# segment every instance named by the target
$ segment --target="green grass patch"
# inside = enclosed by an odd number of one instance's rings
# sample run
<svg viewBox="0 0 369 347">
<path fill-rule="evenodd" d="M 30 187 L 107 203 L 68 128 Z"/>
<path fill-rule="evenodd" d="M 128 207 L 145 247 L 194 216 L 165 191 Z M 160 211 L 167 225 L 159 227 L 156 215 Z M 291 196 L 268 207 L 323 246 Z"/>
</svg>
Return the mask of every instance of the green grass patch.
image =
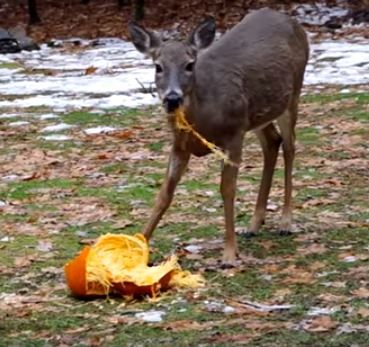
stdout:
<svg viewBox="0 0 369 347">
<path fill-rule="evenodd" d="M 14 62 L 3 62 L 1 63 L 0 64 L 0 69 L 15 69 L 22 68 L 22 65 L 18 64 L 20 63 Z"/>
<path fill-rule="evenodd" d="M 317 128 L 312 127 L 308 127 L 306 128 L 298 128 L 297 131 L 297 137 L 298 141 L 307 146 L 310 145 L 317 146 L 322 142 L 322 138 Z"/>
<path fill-rule="evenodd" d="M 50 180 L 35 180 L 9 183 L 7 189 L 3 189 L 0 193 L 0 197 L 7 199 L 11 199 L 20 200 L 28 198 L 33 195 L 41 194 L 45 193 L 45 189 L 59 188 L 60 189 L 70 189 L 75 188 L 81 184 L 81 182 L 77 180 L 57 179 L 52 179 Z"/>
<path fill-rule="evenodd" d="M 133 125 L 136 123 L 139 116 L 142 115 L 142 111 L 137 109 L 119 109 L 121 110 L 111 111 L 103 114 L 84 111 L 72 112 L 68 114 L 60 116 L 65 123 L 84 126 L 113 126 L 117 127 L 122 126 L 128 126 Z"/>
<path fill-rule="evenodd" d="M 357 92 L 353 92 L 351 93 L 328 94 L 321 93 L 306 95 L 301 97 L 302 104 L 303 103 L 308 103 L 325 104 L 330 102 L 350 99 L 354 99 L 355 100 L 357 104 L 363 105 L 367 105 L 369 102 L 369 93 L 364 92 L 362 93 Z"/>
</svg>

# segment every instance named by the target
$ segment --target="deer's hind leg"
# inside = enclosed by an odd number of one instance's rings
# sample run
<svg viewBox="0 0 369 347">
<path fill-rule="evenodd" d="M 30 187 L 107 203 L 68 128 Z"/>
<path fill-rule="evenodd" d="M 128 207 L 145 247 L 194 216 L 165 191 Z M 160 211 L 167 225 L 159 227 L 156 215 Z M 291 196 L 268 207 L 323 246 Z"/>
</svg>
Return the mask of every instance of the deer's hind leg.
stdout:
<svg viewBox="0 0 369 347">
<path fill-rule="evenodd" d="M 254 213 L 249 227 L 247 231 L 246 235 L 251 236 L 258 232 L 264 222 L 266 211 L 267 203 L 272 183 L 272 179 L 275 167 L 279 149 L 282 139 L 275 127 L 271 122 L 270 124 L 261 129 L 254 131 L 260 142 L 262 148 L 264 160 L 263 172 L 256 204 Z"/>
<path fill-rule="evenodd" d="M 284 179 L 285 183 L 284 205 L 279 230 L 281 235 L 289 234 L 291 232 L 292 216 L 292 191 L 293 187 L 292 182 L 292 177 L 293 165 L 295 154 L 295 128 L 297 116 L 297 101 L 294 100 L 288 110 L 277 119 L 278 124 L 282 138 L 282 144 L 284 161 L 285 173 Z"/>
</svg>

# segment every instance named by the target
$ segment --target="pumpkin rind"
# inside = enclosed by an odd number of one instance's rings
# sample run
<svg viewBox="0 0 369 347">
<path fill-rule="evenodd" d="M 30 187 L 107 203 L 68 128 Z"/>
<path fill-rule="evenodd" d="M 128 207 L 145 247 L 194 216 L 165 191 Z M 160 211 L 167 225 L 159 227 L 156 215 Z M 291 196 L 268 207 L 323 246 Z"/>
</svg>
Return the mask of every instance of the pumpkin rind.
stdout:
<svg viewBox="0 0 369 347">
<path fill-rule="evenodd" d="M 92 247 L 86 246 L 77 257 L 67 263 L 64 268 L 65 275 L 67 283 L 70 289 L 74 295 L 79 296 L 85 296 L 87 291 L 86 278 L 86 260 L 91 248 Z"/>
<path fill-rule="evenodd" d="M 177 257 L 173 256 L 159 265 L 150 267 L 147 265 L 149 260 L 149 248 L 146 238 L 141 234 L 133 235 L 115 234 L 107 234 L 100 237 L 92 247 L 85 247 L 79 255 L 65 265 L 65 274 L 68 285 L 74 295 L 79 296 L 86 296 L 107 295 L 111 293 L 119 294 L 123 296 L 131 296 L 135 297 L 147 295 L 150 296 L 155 296 L 161 291 L 167 290 L 172 284 L 171 282 L 174 277 L 177 277 L 176 285 L 185 286 L 191 283 L 188 280 L 190 274 L 186 271 L 186 276 L 177 276 L 182 272 L 177 262 Z"/>
</svg>

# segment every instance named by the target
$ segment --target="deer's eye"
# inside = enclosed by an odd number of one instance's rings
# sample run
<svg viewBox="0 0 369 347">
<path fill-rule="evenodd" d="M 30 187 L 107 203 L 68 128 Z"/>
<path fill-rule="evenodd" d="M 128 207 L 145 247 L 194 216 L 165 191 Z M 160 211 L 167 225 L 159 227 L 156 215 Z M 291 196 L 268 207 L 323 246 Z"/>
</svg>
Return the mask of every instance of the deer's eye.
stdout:
<svg viewBox="0 0 369 347">
<path fill-rule="evenodd" d="M 156 73 L 162 73 L 163 71 L 163 69 L 161 65 L 159 64 L 155 64 L 155 67 Z"/>
<path fill-rule="evenodd" d="M 194 67 L 195 63 L 194 62 L 190 62 L 185 66 L 185 70 L 188 72 L 193 72 Z"/>
</svg>

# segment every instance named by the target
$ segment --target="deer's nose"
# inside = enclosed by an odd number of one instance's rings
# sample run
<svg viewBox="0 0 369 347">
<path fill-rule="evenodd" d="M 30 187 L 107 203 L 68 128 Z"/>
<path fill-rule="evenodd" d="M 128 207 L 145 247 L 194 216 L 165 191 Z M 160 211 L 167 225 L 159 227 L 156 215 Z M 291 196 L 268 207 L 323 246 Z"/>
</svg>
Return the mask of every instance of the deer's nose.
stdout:
<svg viewBox="0 0 369 347">
<path fill-rule="evenodd" d="M 183 100 L 182 96 L 181 96 L 175 92 L 171 92 L 165 96 L 163 102 L 167 112 L 172 112 L 180 106 L 183 102 Z"/>
</svg>

